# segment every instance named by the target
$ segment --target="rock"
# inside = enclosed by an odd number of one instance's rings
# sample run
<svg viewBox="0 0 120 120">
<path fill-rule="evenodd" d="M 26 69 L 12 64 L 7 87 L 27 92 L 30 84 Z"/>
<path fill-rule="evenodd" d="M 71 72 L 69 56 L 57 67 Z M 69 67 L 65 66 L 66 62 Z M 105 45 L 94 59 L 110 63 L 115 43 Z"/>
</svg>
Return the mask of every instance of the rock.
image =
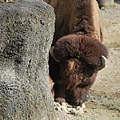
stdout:
<svg viewBox="0 0 120 120">
<path fill-rule="evenodd" d="M 81 107 L 85 109 L 86 107 L 84 103 L 83 103 Z"/>
<path fill-rule="evenodd" d="M 97 0 L 98 3 L 100 7 L 103 7 L 113 5 L 114 1 L 115 0 Z"/>
<path fill-rule="evenodd" d="M 81 108 L 74 113 L 77 115 L 82 115 L 84 113 L 83 108 Z"/>
<path fill-rule="evenodd" d="M 76 110 L 75 108 L 68 109 L 71 110 L 69 112 L 70 114 L 74 114 L 75 116 Z"/>
<path fill-rule="evenodd" d="M 67 108 L 67 103 L 63 102 L 62 105 L 63 107 Z"/>
<path fill-rule="evenodd" d="M 55 110 L 60 111 L 62 111 L 60 107 L 57 106 L 56 105 Z"/>
<path fill-rule="evenodd" d="M 21 0 L 21 2 L 17 2 L 13 4 L 11 3 L 0 3 L 0 120 L 57 120 L 56 116 L 53 103 L 48 80 L 48 56 L 50 47 L 52 42 L 54 31 L 54 12 L 51 6 L 47 4 L 41 0 Z"/>
<path fill-rule="evenodd" d="M 58 102 L 54 102 L 54 106 L 61 107 L 61 106 Z"/>
<path fill-rule="evenodd" d="M 54 101 L 55 109 L 56 110 L 60 112 L 64 112 L 68 114 L 78 115 L 78 116 L 83 114 L 84 112 L 85 105 L 83 103 L 82 106 L 76 106 L 74 107 L 65 102 L 63 102 L 61 106 L 59 103 L 55 102 Z"/>
<path fill-rule="evenodd" d="M 68 113 L 68 112 L 67 108 L 62 106 L 61 109 L 62 111 Z"/>
</svg>

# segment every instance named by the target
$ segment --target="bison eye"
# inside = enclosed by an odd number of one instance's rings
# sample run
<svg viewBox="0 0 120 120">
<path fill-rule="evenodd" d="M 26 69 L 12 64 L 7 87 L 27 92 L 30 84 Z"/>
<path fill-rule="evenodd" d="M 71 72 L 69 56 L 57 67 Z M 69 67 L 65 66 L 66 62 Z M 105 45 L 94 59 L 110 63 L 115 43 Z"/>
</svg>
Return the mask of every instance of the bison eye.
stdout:
<svg viewBox="0 0 120 120">
<path fill-rule="evenodd" d="M 94 67 L 91 65 L 87 65 L 87 66 L 83 68 L 83 73 L 85 77 L 91 77 L 93 75 L 94 71 Z"/>
</svg>

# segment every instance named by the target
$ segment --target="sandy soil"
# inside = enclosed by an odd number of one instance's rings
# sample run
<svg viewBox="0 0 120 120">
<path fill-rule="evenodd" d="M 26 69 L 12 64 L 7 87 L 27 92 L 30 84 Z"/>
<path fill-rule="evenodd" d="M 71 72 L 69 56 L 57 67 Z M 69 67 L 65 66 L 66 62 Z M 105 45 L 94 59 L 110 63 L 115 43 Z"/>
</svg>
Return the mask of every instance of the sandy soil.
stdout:
<svg viewBox="0 0 120 120">
<path fill-rule="evenodd" d="M 108 8 L 101 10 L 101 14 L 103 19 L 104 31 L 104 44 L 108 47 L 109 51 L 109 56 L 108 60 L 107 67 L 103 69 L 103 70 L 99 72 L 97 79 L 90 92 L 90 96 L 89 100 L 85 102 L 86 107 L 84 110 L 84 114 L 76 116 L 74 115 L 68 114 L 64 112 L 57 112 L 58 116 L 59 116 L 59 120 L 120 120 L 120 0 L 119 1 L 119 2 Z"/>
</svg>

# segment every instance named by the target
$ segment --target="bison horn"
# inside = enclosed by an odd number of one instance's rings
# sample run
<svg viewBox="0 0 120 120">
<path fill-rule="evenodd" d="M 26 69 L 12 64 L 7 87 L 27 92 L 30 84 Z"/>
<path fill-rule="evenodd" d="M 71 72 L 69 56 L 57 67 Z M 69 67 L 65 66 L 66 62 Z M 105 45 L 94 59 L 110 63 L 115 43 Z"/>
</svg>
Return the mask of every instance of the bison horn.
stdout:
<svg viewBox="0 0 120 120">
<path fill-rule="evenodd" d="M 59 61 L 55 56 L 54 53 L 54 46 L 52 46 L 50 50 L 50 55 L 53 57 L 56 62 L 60 62 Z"/>
<path fill-rule="evenodd" d="M 100 60 L 99 58 L 97 69 L 98 71 L 102 69 L 106 66 L 107 62 L 107 60 L 105 56 L 101 55 Z"/>
</svg>

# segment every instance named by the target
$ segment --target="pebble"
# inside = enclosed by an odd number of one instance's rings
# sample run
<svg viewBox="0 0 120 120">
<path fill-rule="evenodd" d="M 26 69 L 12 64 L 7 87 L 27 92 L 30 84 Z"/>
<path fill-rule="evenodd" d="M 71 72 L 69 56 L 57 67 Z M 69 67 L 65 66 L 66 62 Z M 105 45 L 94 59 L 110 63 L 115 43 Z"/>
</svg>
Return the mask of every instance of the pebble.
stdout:
<svg viewBox="0 0 120 120">
<path fill-rule="evenodd" d="M 61 107 L 61 110 L 64 112 L 68 113 L 68 112 L 67 108 L 63 107 Z"/>
<path fill-rule="evenodd" d="M 60 111 L 62 111 L 60 107 L 57 106 L 56 105 L 55 110 Z"/>
<path fill-rule="evenodd" d="M 67 108 L 67 105 L 64 101 L 62 104 L 63 107 Z"/>
<path fill-rule="evenodd" d="M 73 107 L 67 103 L 65 102 L 63 102 L 61 106 L 59 103 L 55 102 L 54 103 L 55 109 L 58 111 L 62 111 L 70 114 L 77 115 L 82 115 L 84 113 L 85 105 L 85 104 L 80 105 L 82 106 Z"/>
<path fill-rule="evenodd" d="M 81 107 L 85 109 L 86 107 L 84 103 L 83 103 Z"/>
</svg>

